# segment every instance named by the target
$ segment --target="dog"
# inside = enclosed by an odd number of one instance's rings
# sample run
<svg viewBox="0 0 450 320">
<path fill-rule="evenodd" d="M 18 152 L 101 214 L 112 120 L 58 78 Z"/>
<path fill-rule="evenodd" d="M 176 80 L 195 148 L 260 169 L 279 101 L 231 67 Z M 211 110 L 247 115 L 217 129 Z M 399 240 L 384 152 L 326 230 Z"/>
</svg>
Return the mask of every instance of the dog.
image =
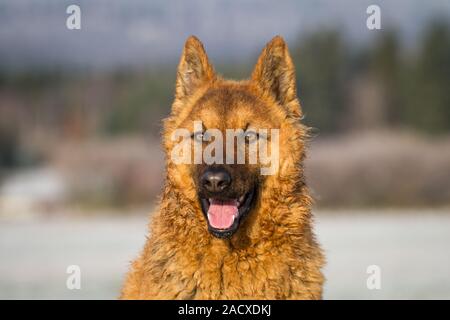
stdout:
<svg viewBox="0 0 450 320">
<path fill-rule="evenodd" d="M 297 96 L 295 69 L 286 44 L 282 37 L 276 36 L 265 47 L 259 57 L 250 79 L 242 81 L 225 80 L 215 73 L 202 44 L 195 36 L 187 38 L 178 67 L 174 100 L 170 115 L 164 120 L 163 143 L 166 155 L 165 182 L 158 207 L 149 226 L 149 236 L 141 254 L 131 265 L 121 292 L 120 299 L 321 299 L 324 279 L 321 269 L 324 264 L 324 256 L 315 238 L 312 227 L 311 199 L 305 181 L 303 164 L 305 156 L 305 144 L 308 138 L 308 127 L 302 124 L 302 110 Z M 205 130 L 212 129 L 219 136 L 229 129 L 241 129 L 244 147 L 263 139 L 274 140 L 277 132 L 279 143 L 268 148 L 273 152 L 277 151 L 277 167 L 268 174 L 262 174 L 263 163 L 208 162 L 204 160 L 179 162 L 173 155 L 175 147 L 179 149 L 179 139 L 174 139 L 174 133 L 180 130 L 189 134 L 186 150 L 207 144 Z M 232 159 L 243 146 L 227 147 Z M 213 157 L 222 151 L 220 146 L 211 153 Z M 263 129 L 271 134 L 261 135 Z M 192 153 L 185 158 L 192 160 Z M 249 150 L 243 154 L 249 157 Z"/>
</svg>

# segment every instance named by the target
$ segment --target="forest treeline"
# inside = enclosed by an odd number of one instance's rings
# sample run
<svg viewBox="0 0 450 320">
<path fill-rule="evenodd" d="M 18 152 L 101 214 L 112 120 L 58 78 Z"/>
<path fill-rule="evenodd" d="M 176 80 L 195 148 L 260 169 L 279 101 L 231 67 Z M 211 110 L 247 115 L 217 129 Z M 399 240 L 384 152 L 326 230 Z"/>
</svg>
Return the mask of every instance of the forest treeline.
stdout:
<svg viewBox="0 0 450 320">
<path fill-rule="evenodd" d="M 450 29 L 447 21 L 436 19 L 428 25 L 413 47 L 405 45 L 396 30 L 383 30 L 375 41 L 362 47 L 349 44 L 338 29 L 317 32 L 288 43 L 297 69 L 299 97 L 304 110 L 306 123 L 324 136 L 370 129 L 400 128 L 430 135 L 442 135 L 450 132 Z M 13 74 L 0 71 L 0 165 L 11 165 L 27 161 L 21 153 L 20 143 L 36 131 L 45 132 L 54 137 L 80 139 L 94 135 L 112 135 L 133 133 L 158 134 L 161 128 L 161 118 L 168 113 L 173 95 L 176 65 L 149 67 L 143 70 L 123 69 L 98 73 L 59 69 L 55 70 L 31 70 Z M 244 77 L 250 73 L 254 60 L 242 65 L 219 64 L 216 69 L 228 76 Z"/>
</svg>

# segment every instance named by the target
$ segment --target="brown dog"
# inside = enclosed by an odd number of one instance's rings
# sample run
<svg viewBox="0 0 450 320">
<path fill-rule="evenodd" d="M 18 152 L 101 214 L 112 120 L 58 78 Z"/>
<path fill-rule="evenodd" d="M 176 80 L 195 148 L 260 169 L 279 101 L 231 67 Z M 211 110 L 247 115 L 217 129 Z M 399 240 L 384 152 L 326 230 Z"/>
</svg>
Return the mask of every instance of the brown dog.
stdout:
<svg viewBox="0 0 450 320">
<path fill-rule="evenodd" d="M 286 45 L 282 37 L 275 37 L 265 48 L 259 58 L 250 80 L 238 82 L 223 79 L 216 75 L 200 41 L 191 36 L 187 41 L 178 67 L 175 98 L 171 114 L 164 122 L 164 145 L 166 153 L 166 176 L 164 190 L 157 212 L 153 216 L 148 240 L 139 258 L 133 262 L 122 291 L 121 299 L 321 299 L 323 279 L 320 269 L 325 261 L 312 231 L 311 200 L 304 180 L 303 163 L 308 129 L 300 122 L 302 113 L 296 94 L 295 70 Z M 245 144 L 261 139 L 274 139 L 270 136 L 262 137 L 255 132 L 260 128 L 279 129 L 279 157 L 276 173 L 261 175 L 261 164 L 240 164 L 175 163 L 171 156 L 177 142 L 173 138 L 174 131 L 181 128 L 188 129 L 193 139 L 205 144 L 204 129 L 215 128 L 224 133 L 228 129 L 245 129 Z M 193 132 L 194 121 L 202 121 L 202 132 Z"/>
</svg>

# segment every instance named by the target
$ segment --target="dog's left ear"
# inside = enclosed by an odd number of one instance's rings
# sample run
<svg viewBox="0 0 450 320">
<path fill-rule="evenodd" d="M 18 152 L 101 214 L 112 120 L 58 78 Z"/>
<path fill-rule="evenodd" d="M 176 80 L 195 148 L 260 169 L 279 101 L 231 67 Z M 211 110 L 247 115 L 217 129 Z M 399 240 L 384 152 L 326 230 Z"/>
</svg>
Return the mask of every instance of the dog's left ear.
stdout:
<svg viewBox="0 0 450 320">
<path fill-rule="evenodd" d="M 180 100 L 190 95 L 203 84 L 214 79 L 215 77 L 213 68 L 209 61 L 203 46 L 199 39 L 194 36 L 190 36 L 186 41 L 178 67 L 175 94 L 176 98 Z"/>
<path fill-rule="evenodd" d="M 301 116 L 300 105 L 297 98 L 296 89 L 295 69 L 286 44 L 282 37 L 276 36 L 266 45 L 258 59 L 257 63 L 252 74 L 252 80 L 262 89 L 270 94 L 282 106 L 290 113 L 296 116 Z"/>
</svg>

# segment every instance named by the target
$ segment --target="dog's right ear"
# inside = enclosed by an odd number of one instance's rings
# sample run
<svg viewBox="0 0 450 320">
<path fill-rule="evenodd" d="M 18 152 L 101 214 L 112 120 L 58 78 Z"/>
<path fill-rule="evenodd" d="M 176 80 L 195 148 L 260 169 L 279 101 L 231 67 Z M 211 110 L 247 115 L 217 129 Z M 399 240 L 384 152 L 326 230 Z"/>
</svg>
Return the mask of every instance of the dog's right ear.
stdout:
<svg viewBox="0 0 450 320">
<path fill-rule="evenodd" d="M 291 114 L 297 116 L 301 116 L 301 111 L 296 92 L 295 68 L 289 53 L 287 45 L 282 37 L 276 36 L 269 42 L 263 50 L 254 69 L 252 76 L 252 80 L 267 93 L 268 93 L 282 106 Z"/>
<path fill-rule="evenodd" d="M 190 95 L 201 86 L 206 83 L 213 80 L 215 76 L 213 68 L 209 61 L 203 46 L 201 42 L 194 36 L 190 36 L 186 41 L 178 67 L 175 94 L 176 99 L 184 99 Z"/>
</svg>

